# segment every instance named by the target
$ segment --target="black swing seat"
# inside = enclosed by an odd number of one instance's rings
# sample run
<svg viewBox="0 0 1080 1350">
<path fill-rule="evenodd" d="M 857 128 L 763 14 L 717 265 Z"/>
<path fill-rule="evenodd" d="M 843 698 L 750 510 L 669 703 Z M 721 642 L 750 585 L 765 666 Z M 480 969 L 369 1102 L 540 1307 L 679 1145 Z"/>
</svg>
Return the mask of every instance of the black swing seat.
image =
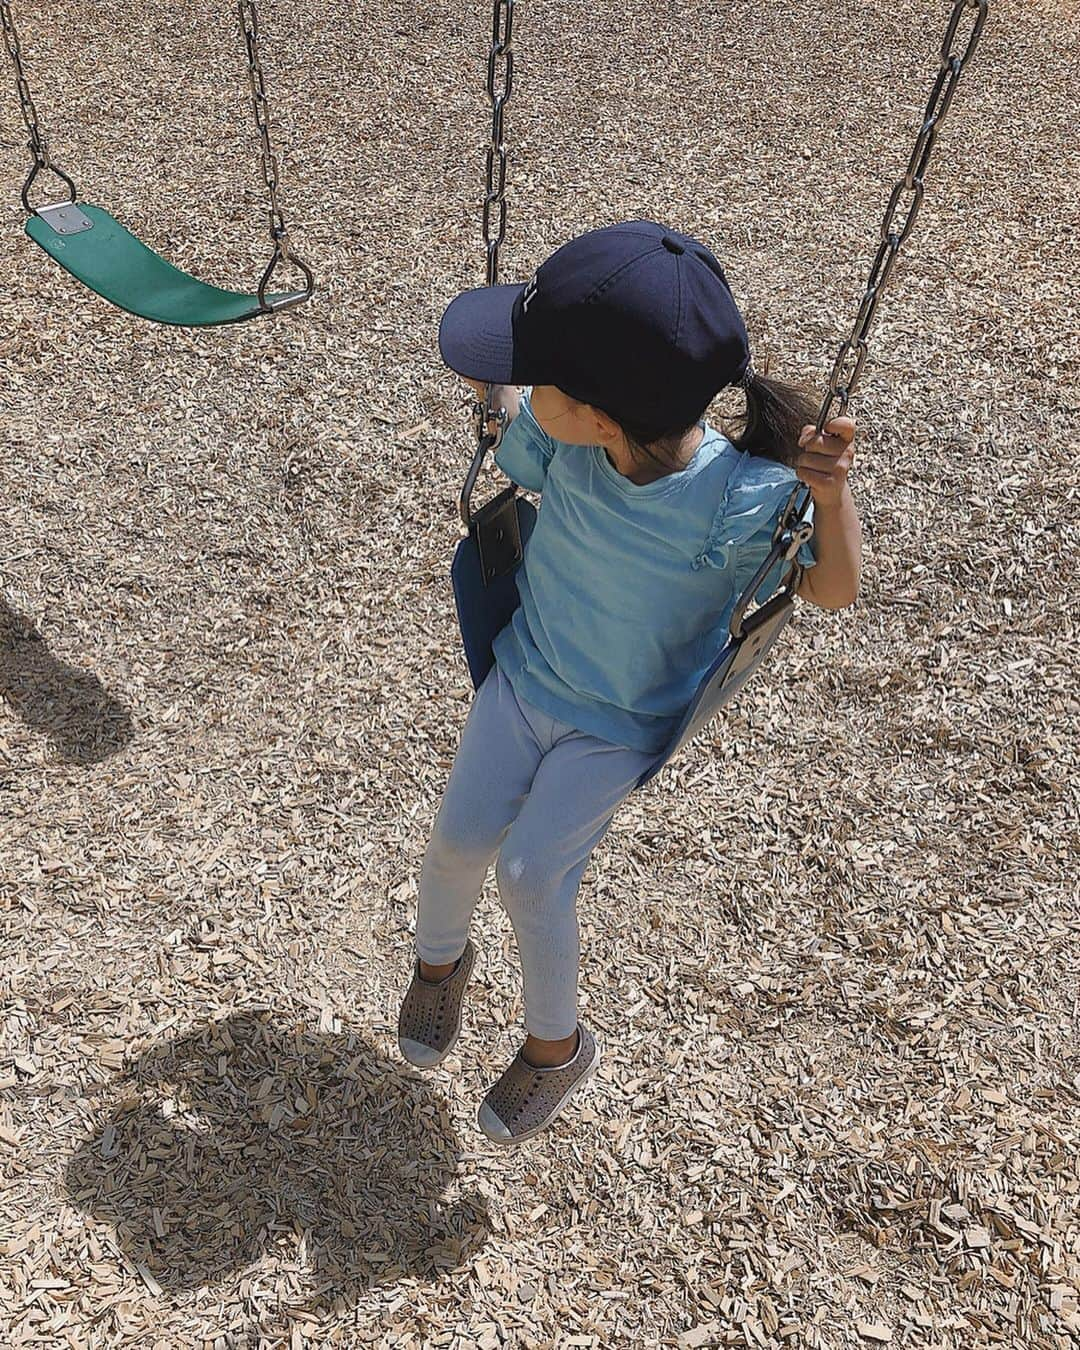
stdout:
<svg viewBox="0 0 1080 1350">
<path fill-rule="evenodd" d="M 494 663 L 493 644 L 498 635 L 511 620 L 520 603 L 516 575 L 537 519 L 536 508 L 509 487 L 472 516 L 469 534 L 458 544 L 450 570 L 465 655 L 474 688 L 479 689 Z"/>
<path fill-rule="evenodd" d="M 511 486 L 472 516 L 468 535 L 458 544 L 451 570 L 458 620 L 473 687 L 478 690 L 494 664 L 493 643 L 520 605 L 516 575 L 537 518 L 536 509 Z M 804 520 L 781 531 L 772 551 L 737 604 L 730 637 L 705 674 L 667 747 L 639 780 L 637 787 L 645 785 L 736 696 L 767 656 L 794 612 L 794 591 L 801 571 L 793 561 L 799 545 L 808 538 L 812 529 Z M 779 590 L 744 619 L 743 613 L 776 562 L 786 558 L 791 567 Z"/>
<path fill-rule="evenodd" d="M 26 233 L 47 253 L 88 288 L 130 314 L 168 325 L 202 327 L 239 322 L 297 304 L 308 298 L 309 291 L 267 294 L 264 301 L 256 294 L 231 291 L 207 284 L 173 266 L 118 223 L 108 212 L 96 206 L 75 202 L 39 208 L 26 222 Z"/>
<path fill-rule="evenodd" d="M 785 591 L 774 596 L 744 621 L 741 636 L 730 638 L 703 677 L 694 696 L 668 746 L 638 782 L 638 788 L 649 782 L 685 744 L 697 736 L 704 728 L 737 694 L 762 663 L 793 614 L 795 600 Z"/>
</svg>

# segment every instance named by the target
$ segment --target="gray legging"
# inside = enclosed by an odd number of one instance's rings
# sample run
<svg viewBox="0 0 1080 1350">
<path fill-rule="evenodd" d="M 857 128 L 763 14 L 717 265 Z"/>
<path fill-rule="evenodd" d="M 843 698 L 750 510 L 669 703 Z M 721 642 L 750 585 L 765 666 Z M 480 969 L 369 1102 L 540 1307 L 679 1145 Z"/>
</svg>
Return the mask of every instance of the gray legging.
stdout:
<svg viewBox="0 0 1080 1350">
<path fill-rule="evenodd" d="M 500 896 L 514 926 L 523 970 L 527 1030 L 545 1041 L 569 1037 L 576 1030 L 579 951 L 576 896 L 588 858 L 654 756 L 608 743 L 578 731 L 517 698 L 509 682 L 496 665 L 475 698 L 427 850 L 420 880 L 416 946 L 420 958 L 433 966 L 450 963 L 463 953 L 470 921 L 489 866 L 498 854 L 496 875 Z"/>
</svg>

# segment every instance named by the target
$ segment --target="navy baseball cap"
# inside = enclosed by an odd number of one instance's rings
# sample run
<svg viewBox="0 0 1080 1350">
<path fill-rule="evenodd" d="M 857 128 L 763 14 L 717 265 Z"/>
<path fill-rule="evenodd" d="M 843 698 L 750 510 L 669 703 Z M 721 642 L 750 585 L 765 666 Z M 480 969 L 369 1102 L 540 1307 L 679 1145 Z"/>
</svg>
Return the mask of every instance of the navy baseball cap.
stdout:
<svg viewBox="0 0 1080 1350">
<path fill-rule="evenodd" d="M 751 362 L 746 328 L 718 260 L 704 245 L 653 222 L 637 220 L 590 232 L 561 247 L 541 266 L 528 285 L 502 285 L 463 292 L 447 307 L 438 339 L 444 362 L 460 375 L 483 382 L 524 385 L 555 385 L 571 397 L 602 410 L 633 433 L 651 439 L 692 425 L 720 390 L 741 380 Z"/>
</svg>

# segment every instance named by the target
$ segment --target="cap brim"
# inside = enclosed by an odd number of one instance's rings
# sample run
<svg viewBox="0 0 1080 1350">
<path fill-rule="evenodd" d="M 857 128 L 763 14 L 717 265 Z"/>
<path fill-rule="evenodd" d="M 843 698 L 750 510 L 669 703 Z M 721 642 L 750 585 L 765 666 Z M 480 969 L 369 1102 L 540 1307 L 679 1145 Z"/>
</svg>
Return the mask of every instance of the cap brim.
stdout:
<svg viewBox="0 0 1080 1350">
<path fill-rule="evenodd" d="M 445 312 L 439 330 L 440 353 L 445 364 L 463 377 L 480 381 L 503 384 L 528 382 L 514 379 L 513 307 L 525 289 L 523 285 L 498 285 L 467 291 L 453 300 Z"/>
</svg>

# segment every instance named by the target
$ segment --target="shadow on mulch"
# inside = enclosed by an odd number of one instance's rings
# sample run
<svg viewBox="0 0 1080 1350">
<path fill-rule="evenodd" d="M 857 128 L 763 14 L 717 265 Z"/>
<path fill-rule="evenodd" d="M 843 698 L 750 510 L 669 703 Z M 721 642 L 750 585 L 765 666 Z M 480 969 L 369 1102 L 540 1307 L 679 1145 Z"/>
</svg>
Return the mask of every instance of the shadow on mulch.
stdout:
<svg viewBox="0 0 1080 1350">
<path fill-rule="evenodd" d="M 132 722 L 127 709 L 103 687 L 99 679 L 90 672 L 67 665 L 53 656 L 31 621 L 13 609 L 0 596 L 0 696 L 26 725 L 49 736 L 65 762 L 88 765 L 101 761 L 124 747 L 134 737 Z"/>
<path fill-rule="evenodd" d="M 474 1193 L 446 1201 L 461 1150 L 441 1099 L 420 1076 L 385 1059 L 357 1034 L 328 1034 L 291 1026 L 271 1012 L 249 1012 L 214 1021 L 147 1053 L 111 1088 L 112 1106 L 68 1163 L 65 1182 L 75 1205 L 115 1228 L 116 1242 L 131 1265 L 142 1266 L 165 1290 L 189 1290 L 243 1269 L 263 1257 L 262 1272 L 302 1270 L 297 1290 L 287 1301 L 326 1311 L 338 1300 L 353 1301 L 368 1287 L 410 1275 L 435 1278 L 462 1266 L 492 1231 L 484 1198 Z"/>
</svg>

